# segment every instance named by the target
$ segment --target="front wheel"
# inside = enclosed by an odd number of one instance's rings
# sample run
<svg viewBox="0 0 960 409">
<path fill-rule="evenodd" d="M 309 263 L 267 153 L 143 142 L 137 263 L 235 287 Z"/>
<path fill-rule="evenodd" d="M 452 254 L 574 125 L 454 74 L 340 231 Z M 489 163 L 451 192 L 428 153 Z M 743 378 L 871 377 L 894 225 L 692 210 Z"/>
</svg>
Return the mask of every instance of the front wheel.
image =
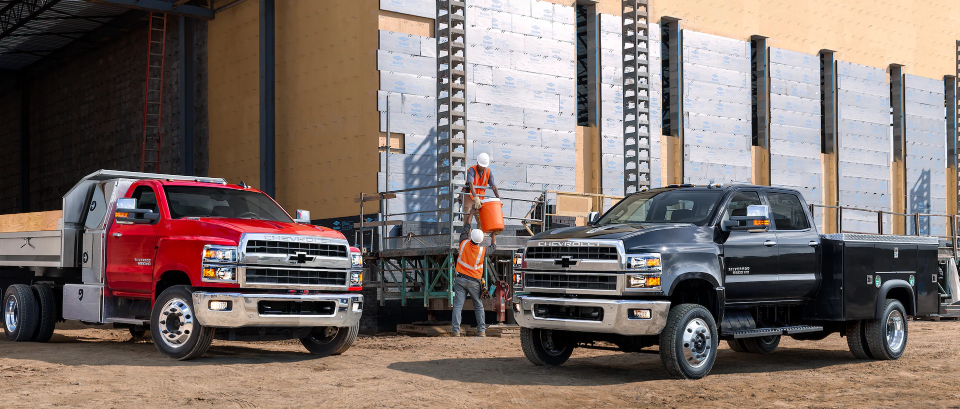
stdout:
<svg viewBox="0 0 960 409">
<path fill-rule="evenodd" d="M 521 328 L 521 346 L 524 354 L 532 364 L 543 366 L 556 366 L 561 365 L 569 359 L 575 346 L 564 336 L 558 331 L 539 329 L 525 328 Z"/>
<path fill-rule="evenodd" d="M 345 352 L 352 346 L 356 339 L 359 331 L 359 322 L 351 327 L 317 327 L 313 328 L 309 335 L 299 339 L 304 346 L 311 354 L 323 356 L 339 355 Z"/>
<path fill-rule="evenodd" d="M 906 346 L 908 333 L 906 313 L 902 304 L 898 300 L 889 299 L 885 301 L 883 313 L 880 319 L 866 321 L 865 334 L 868 347 L 874 359 L 883 360 L 898 360 L 902 355 Z"/>
<path fill-rule="evenodd" d="M 681 304 L 671 308 L 668 316 L 666 325 L 660 335 L 660 358 L 668 374 L 676 379 L 699 379 L 705 377 L 710 371 L 715 361 L 718 342 L 716 323 L 711 313 L 701 305 L 693 304 Z"/>
<path fill-rule="evenodd" d="M 184 286 L 174 286 L 165 290 L 156 300 L 151 316 L 151 335 L 156 348 L 164 355 L 179 360 L 189 360 L 197 358 L 204 354 L 211 345 L 214 335 L 215 329 L 202 326 L 197 320 L 194 311 L 191 292 Z"/>
</svg>

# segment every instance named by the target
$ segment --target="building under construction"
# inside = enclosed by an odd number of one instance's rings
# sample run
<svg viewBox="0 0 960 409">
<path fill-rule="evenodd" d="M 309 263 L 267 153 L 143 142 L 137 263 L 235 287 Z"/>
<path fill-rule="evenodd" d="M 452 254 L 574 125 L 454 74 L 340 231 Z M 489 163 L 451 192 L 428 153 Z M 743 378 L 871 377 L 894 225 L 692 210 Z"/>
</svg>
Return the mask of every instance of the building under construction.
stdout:
<svg viewBox="0 0 960 409">
<path fill-rule="evenodd" d="M 449 299 L 449 291 L 430 292 L 451 253 L 453 233 L 463 226 L 455 200 L 477 153 L 488 153 L 505 201 L 505 248 L 522 244 L 523 237 L 549 226 L 583 222 L 583 216 L 639 189 L 671 184 L 748 183 L 796 188 L 814 205 L 821 230 L 955 236 L 957 205 L 957 76 L 960 69 L 960 4 L 950 0 L 905 1 L 892 5 L 882 1 L 710 2 L 687 0 L 360 0 L 356 1 L 192 0 L 0 0 L 0 175 L 0 212 L 53 210 L 74 181 L 99 168 L 217 176 L 255 186 L 274 196 L 287 209 L 309 209 L 316 223 L 337 228 L 369 249 L 390 256 L 382 271 L 418 272 L 416 294 L 423 301 Z M 413 286 L 399 285 L 400 299 Z"/>
</svg>

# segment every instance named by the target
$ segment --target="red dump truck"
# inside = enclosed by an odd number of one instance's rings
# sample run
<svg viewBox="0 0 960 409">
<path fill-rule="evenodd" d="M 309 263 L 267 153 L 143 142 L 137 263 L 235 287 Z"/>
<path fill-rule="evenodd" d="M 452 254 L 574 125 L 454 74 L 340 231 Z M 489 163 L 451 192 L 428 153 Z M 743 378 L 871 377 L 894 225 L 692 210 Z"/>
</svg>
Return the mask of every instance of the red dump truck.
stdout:
<svg viewBox="0 0 960 409">
<path fill-rule="evenodd" d="M 149 330 L 160 353 L 182 361 L 200 357 L 215 339 L 240 340 L 299 339 L 310 352 L 320 355 L 341 354 L 356 340 L 363 303 L 361 257 L 339 232 L 309 224 L 309 212 L 299 211 L 296 221 L 268 196 L 243 184 L 230 186 L 223 179 L 101 170 L 81 179 L 63 198 L 63 209 L 54 229 L 13 231 L 8 227 L 0 235 L 0 287 L 3 291 L 3 328 L 9 340 L 45 342 L 51 338 L 56 322 L 70 320 L 128 328 L 135 338 Z M 35 213 L 2 216 L 7 219 L 28 218 Z"/>
</svg>

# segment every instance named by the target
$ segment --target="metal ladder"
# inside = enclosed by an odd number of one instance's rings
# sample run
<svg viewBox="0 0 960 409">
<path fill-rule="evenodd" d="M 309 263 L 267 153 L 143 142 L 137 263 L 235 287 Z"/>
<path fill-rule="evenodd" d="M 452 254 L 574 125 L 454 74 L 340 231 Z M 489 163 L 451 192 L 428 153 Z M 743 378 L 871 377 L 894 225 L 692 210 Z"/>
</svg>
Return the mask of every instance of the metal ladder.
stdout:
<svg viewBox="0 0 960 409">
<path fill-rule="evenodd" d="M 623 50 L 622 60 L 623 86 L 623 122 L 624 132 L 623 136 L 624 156 L 624 194 L 630 194 L 650 185 L 649 85 L 649 63 L 648 0 L 622 0 L 622 28 Z"/>
<path fill-rule="evenodd" d="M 167 20 L 166 14 L 150 12 L 148 19 L 148 49 L 144 99 L 143 124 L 143 140 L 140 172 L 160 172 L 161 132 L 161 123 L 163 92 L 163 85 Z"/>
<path fill-rule="evenodd" d="M 437 197 L 439 223 L 443 224 L 443 216 L 446 215 L 451 238 L 450 247 L 455 247 L 453 232 L 463 226 L 463 222 L 456 219 L 457 214 L 454 200 L 458 197 L 453 183 L 465 181 L 467 169 L 466 101 L 466 67 L 465 63 L 466 51 L 465 33 L 466 29 L 465 17 L 466 11 L 465 1 L 447 0 L 437 0 L 438 15 L 436 22 L 437 58 L 438 67 L 437 88 L 437 172 L 439 191 Z"/>
</svg>

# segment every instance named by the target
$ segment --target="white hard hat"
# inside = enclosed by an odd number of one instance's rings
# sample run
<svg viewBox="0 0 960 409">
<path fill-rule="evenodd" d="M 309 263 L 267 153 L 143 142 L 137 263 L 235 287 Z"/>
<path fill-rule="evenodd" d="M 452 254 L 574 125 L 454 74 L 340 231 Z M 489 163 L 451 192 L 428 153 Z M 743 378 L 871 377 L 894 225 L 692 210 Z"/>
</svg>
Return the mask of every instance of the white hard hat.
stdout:
<svg viewBox="0 0 960 409">
<path fill-rule="evenodd" d="M 490 163 L 490 158 L 488 154 L 486 153 L 480 153 L 477 157 L 477 162 L 479 166 L 484 167 L 488 167 Z"/>
<path fill-rule="evenodd" d="M 479 244 L 483 241 L 484 237 L 484 233 L 479 229 L 473 229 L 470 235 L 471 241 L 475 243 L 475 244 Z"/>
</svg>

